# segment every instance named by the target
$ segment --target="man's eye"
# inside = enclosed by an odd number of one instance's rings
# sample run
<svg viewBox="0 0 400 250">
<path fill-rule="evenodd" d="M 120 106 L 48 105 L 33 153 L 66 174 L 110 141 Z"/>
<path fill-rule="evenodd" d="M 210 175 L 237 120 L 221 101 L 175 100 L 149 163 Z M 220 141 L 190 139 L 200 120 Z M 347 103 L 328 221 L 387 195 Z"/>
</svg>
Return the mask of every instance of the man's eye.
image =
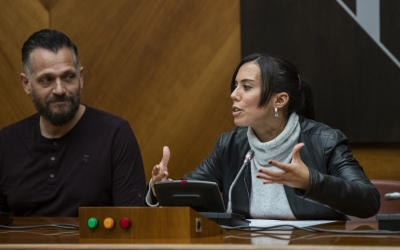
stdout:
<svg viewBox="0 0 400 250">
<path fill-rule="evenodd" d="M 67 81 L 71 81 L 75 79 L 75 75 L 74 74 L 70 74 L 66 76 L 65 79 Z"/>
<path fill-rule="evenodd" d="M 41 79 L 40 78 L 40 83 L 43 85 L 47 85 L 51 84 L 52 80 L 51 78 L 46 77 Z"/>
</svg>

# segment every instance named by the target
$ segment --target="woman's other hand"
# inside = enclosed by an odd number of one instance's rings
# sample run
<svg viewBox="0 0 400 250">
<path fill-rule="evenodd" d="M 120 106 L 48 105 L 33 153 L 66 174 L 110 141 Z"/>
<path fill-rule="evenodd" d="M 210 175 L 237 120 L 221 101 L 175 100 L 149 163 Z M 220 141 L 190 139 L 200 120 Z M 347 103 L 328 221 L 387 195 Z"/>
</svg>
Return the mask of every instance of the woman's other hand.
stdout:
<svg viewBox="0 0 400 250">
<path fill-rule="evenodd" d="M 277 172 L 269 170 L 266 168 L 261 168 L 258 170 L 259 172 L 256 176 L 262 180 L 264 184 L 273 183 L 277 183 L 300 189 L 307 190 L 309 186 L 309 170 L 308 168 L 301 159 L 300 155 L 300 151 L 304 144 L 305 143 L 299 143 L 293 148 L 292 153 L 292 158 L 291 163 L 287 164 L 272 160 L 269 161 L 269 164 L 276 167 L 281 170 Z"/>
</svg>

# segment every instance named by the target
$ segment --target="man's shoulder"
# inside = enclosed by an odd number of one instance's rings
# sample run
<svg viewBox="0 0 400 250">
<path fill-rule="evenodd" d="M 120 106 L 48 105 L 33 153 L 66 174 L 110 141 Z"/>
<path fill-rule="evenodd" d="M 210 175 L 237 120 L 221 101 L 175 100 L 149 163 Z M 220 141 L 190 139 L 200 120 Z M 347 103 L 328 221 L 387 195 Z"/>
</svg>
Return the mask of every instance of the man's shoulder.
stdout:
<svg viewBox="0 0 400 250">
<path fill-rule="evenodd" d="M 92 107 L 86 106 L 86 110 L 84 116 L 86 118 L 91 118 L 89 119 L 95 122 L 118 123 L 125 122 L 127 121 L 117 115 L 113 114 L 109 112 L 98 109 Z"/>
<path fill-rule="evenodd" d="M 88 134 L 109 133 L 114 133 L 118 131 L 130 131 L 132 130 L 128 121 L 118 116 L 109 112 L 90 107 L 86 106 L 86 109 L 84 114 L 80 120 L 75 127 L 74 131 L 83 131 Z"/>
<path fill-rule="evenodd" d="M 39 122 L 40 116 L 38 113 L 32 115 L 14 123 L 7 125 L 2 128 L 1 129 L 2 132 L 13 131 L 26 131 L 30 128 L 32 128 L 36 126 L 39 126 Z"/>
</svg>

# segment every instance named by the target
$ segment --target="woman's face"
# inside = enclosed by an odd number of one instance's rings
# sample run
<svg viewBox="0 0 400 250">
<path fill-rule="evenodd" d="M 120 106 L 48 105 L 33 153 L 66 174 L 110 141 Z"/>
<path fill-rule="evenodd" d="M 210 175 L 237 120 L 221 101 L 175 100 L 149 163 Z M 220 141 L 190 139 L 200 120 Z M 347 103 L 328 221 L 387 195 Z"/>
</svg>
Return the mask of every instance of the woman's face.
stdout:
<svg viewBox="0 0 400 250">
<path fill-rule="evenodd" d="M 254 129 L 265 127 L 268 120 L 274 117 L 272 102 L 272 97 L 265 107 L 259 108 L 258 105 L 260 100 L 261 90 L 261 76 L 259 66 L 253 62 L 248 62 L 241 66 L 236 76 L 235 83 L 236 83 L 234 91 L 230 94 L 233 101 L 232 113 L 234 118 L 234 123 L 238 126 L 250 126 Z"/>
</svg>

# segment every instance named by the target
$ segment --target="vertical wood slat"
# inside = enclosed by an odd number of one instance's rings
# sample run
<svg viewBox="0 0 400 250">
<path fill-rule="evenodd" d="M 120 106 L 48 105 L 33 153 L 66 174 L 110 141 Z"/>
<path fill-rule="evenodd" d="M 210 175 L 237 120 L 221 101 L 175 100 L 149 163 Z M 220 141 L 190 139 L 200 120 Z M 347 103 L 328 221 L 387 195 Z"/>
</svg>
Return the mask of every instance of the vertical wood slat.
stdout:
<svg viewBox="0 0 400 250">
<path fill-rule="evenodd" d="M 26 1 L 2 0 L 0 11 L 0 102 L 1 106 L 0 111 L 0 128 L 17 121 L 35 112 L 31 100 L 25 93 L 21 85 L 19 76 L 22 71 L 21 49 L 24 42 L 32 33 L 40 29 L 49 27 L 49 15 L 47 11 L 38 0 Z"/>
</svg>

